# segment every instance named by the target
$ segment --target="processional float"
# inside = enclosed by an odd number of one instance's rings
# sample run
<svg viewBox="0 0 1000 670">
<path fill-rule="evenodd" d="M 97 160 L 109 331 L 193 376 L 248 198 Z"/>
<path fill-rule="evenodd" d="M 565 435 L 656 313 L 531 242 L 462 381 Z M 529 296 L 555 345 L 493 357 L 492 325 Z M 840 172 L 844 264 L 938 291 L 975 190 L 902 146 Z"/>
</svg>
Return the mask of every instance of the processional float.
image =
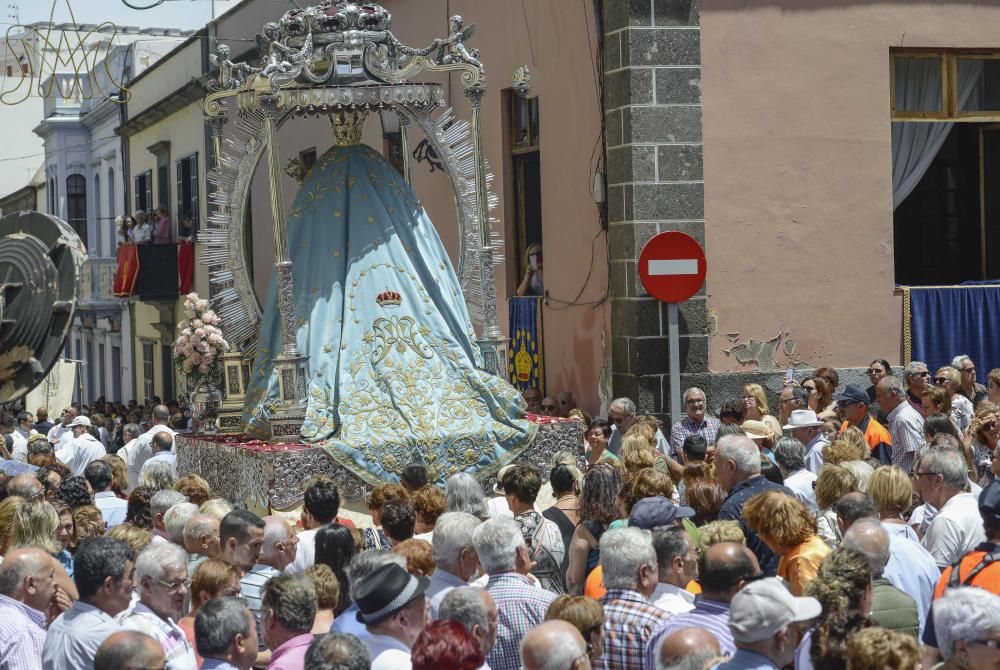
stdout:
<svg viewBox="0 0 1000 670">
<path fill-rule="evenodd" d="M 333 476 L 347 499 L 358 499 L 367 487 L 395 476 L 407 462 L 423 460 L 438 484 L 453 472 L 469 472 L 488 484 L 502 465 L 514 459 L 531 462 L 546 475 L 555 451 L 580 452 L 583 428 L 577 422 L 528 418 L 520 395 L 504 381 L 506 366 L 505 339 L 499 327 L 494 271 L 500 261 L 500 239 L 490 212 L 497 203 L 483 150 L 480 111 L 487 84 L 478 52 L 464 45 L 475 29 L 456 15 L 449 19 L 449 35 L 418 49 L 404 44 L 390 31 L 391 15 L 378 4 L 328 0 L 316 6 L 289 11 L 257 35 L 257 60 L 234 63 L 227 45 L 218 45 L 211 59 L 217 70 L 204 105 L 214 144 L 208 226 L 198 235 L 206 248 L 200 260 L 209 266 L 214 306 L 232 349 L 224 358 L 223 385 L 226 397 L 217 422 L 221 433 L 240 433 L 223 441 L 234 457 L 210 457 L 211 436 L 179 437 L 179 469 L 218 473 L 212 487 L 269 499 L 272 507 L 284 507 L 301 497 L 299 485 L 310 473 Z M 412 188 L 412 145 L 418 131 L 440 158 L 451 187 L 459 231 L 458 268 L 454 268 Z M 263 309 L 253 289 L 244 239 L 251 182 L 258 163 L 267 161 L 275 260 L 267 306 Z M 310 170 L 281 165 L 277 129 L 302 118 L 329 116 L 336 143 Z M 370 148 L 357 146 L 365 116 L 371 112 L 397 117 L 403 153 L 399 173 Z M 341 201 L 355 181 L 343 171 L 362 165 L 354 192 L 369 194 L 385 209 L 306 221 L 325 192 L 323 207 L 366 208 L 359 200 Z M 448 107 L 442 84 L 415 81 L 420 73 L 458 73 L 472 116 L 462 120 Z M 306 286 L 295 278 L 324 264 L 371 273 L 361 287 L 349 270 L 331 284 Z M 340 299 L 337 341 L 319 347 L 316 332 L 331 324 L 316 317 L 316 301 Z M 330 241 L 338 227 L 361 233 L 364 255 L 350 242 L 318 255 L 310 230 Z M 330 359 L 351 388 L 324 409 L 323 367 Z M 256 439 L 301 443 L 270 455 L 266 464 L 236 448 Z M 281 185 L 283 171 L 302 183 L 292 207 L 286 210 Z M 365 239 L 361 217 L 384 227 L 383 236 Z M 259 418 L 266 417 L 267 435 L 254 434 Z M 369 310 L 364 319 L 353 318 L 347 310 Z M 366 303 L 355 307 L 355 296 L 365 291 Z M 372 289 L 376 273 L 387 287 Z M 360 383 L 368 366 L 376 372 Z"/>
</svg>

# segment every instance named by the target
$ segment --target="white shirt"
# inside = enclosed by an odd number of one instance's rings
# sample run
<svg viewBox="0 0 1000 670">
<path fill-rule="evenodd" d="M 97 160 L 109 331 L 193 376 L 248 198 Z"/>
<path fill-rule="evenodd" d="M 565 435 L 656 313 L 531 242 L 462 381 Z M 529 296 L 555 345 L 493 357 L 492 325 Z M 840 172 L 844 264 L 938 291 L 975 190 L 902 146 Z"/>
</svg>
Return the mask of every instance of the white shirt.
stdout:
<svg viewBox="0 0 1000 670">
<path fill-rule="evenodd" d="M 923 546 L 933 557 L 939 568 L 947 567 L 986 540 L 976 497 L 969 493 L 959 493 L 948 500 L 937 513 L 928 527 L 922 541 Z"/>
<path fill-rule="evenodd" d="M 138 485 L 138 479 L 139 471 L 135 471 L 135 479 L 133 482 L 133 473 L 130 464 L 132 456 L 132 452 L 137 442 L 137 439 L 132 439 L 127 443 L 118 451 L 118 455 L 123 459 L 128 467 L 128 488 L 126 492 L 127 494 Z"/>
<path fill-rule="evenodd" d="M 820 432 L 806 445 L 807 451 L 805 458 L 806 469 L 817 475 L 824 462 L 822 451 L 829 443 L 823 433 Z"/>
<path fill-rule="evenodd" d="M 113 617 L 98 608 L 79 599 L 52 623 L 48 630 L 42 656 L 42 670 L 92 670 L 94 657 L 99 647 L 110 635 L 123 629 Z"/>
<path fill-rule="evenodd" d="M 974 410 L 972 403 L 967 398 L 960 394 L 957 394 L 951 397 L 952 405 L 952 409 L 951 416 L 957 427 L 960 433 L 964 434 L 965 430 L 970 426 L 973 418 Z"/>
<path fill-rule="evenodd" d="M 651 603 L 655 606 L 675 616 L 686 613 L 694 609 L 695 605 L 695 596 L 684 589 L 672 584 L 664 583 L 658 583 L 650 599 Z"/>
<path fill-rule="evenodd" d="M 784 485 L 792 491 L 795 497 L 805 504 L 815 516 L 818 512 L 818 508 L 815 495 L 814 485 L 817 479 L 817 475 L 807 469 L 801 469 L 785 478 Z"/>
<path fill-rule="evenodd" d="M 88 432 L 84 432 L 78 437 L 73 439 L 64 447 L 57 449 L 56 458 L 64 463 L 78 476 L 82 476 L 87 465 L 94 460 L 98 460 L 106 454 L 104 446 Z"/>
<path fill-rule="evenodd" d="M 132 228 L 135 231 L 134 236 L 136 243 L 143 243 L 152 241 L 153 225 L 147 221 Z"/>
<path fill-rule="evenodd" d="M 362 640 L 368 649 L 372 659 L 371 670 L 399 670 L 411 667 L 411 650 L 397 639 L 388 636 L 373 634 Z"/>
<path fill-rule="evenodd" d="M 72 439 L 72 431 L 68 426 L 64 426 L 61 422 L 53 425 L 48 432 L 47 436 L 48 440 L 54 444 L 58 443 L 64 435 L 69 435 L 70 439 Z"/>
<path fill-rule="evenodd" d="M 109 529 L 114 526 L 124 522 L 126 516 L 128 501 L 117 497 L 114 492 L 106 491 L 104 492 L 98 492 L 94 494 L 94 504 L 101 512 L 106 525 Z"/>
<path fill-rule="evenodd" d="M 170 466 L 173 473 L 176 476 L 177 463 L 176 454 L 169 452 L 158 452 L 148 459 L 147 459 L 140 470 L 140 477 L 150 464 L 160 462 L 166 463 Z"/>
<path fill-rule="evenodd" d="M 294 561 L 286 567 L 284 573 L 289 574 L 301 573 L 315 564 L 315 537 L 318 532 L 319 528 L 316 529 L 306 530 L 298 534 L 299 541 L 296 550 L 296 555 Z"/>
<path fill-rule="evenodd" d="M 11 459 L 24 462 L 28 462 L 28 438 L 38 433 L 33 428 L 29 431 L 24 431 L 18 427 L 11 433 L 13 444 Z"/>
<path fill-rule="evenodd" d="M 137 438 L 124 458 L 128 467 L 128 474 L 130 490 L 138 485 L 139 478 L 144 464 L 152 455 L 151 442 L 154 435 L 160 432 L 167 432 L 175 436 L 175 431 L 165 425 L 155 425 Z"/>
<path fill-rule="evenodd" d="M 124 628 L 140 632 L 152 637 L 161 645 L 166 656 L 166 670 L 197 670 L 198 666 L 194 649 L 181 628 L 171 618 L 163 619 L 145 604 L 140 601 L 129 616 L 121 620 Z"/>
</svg>

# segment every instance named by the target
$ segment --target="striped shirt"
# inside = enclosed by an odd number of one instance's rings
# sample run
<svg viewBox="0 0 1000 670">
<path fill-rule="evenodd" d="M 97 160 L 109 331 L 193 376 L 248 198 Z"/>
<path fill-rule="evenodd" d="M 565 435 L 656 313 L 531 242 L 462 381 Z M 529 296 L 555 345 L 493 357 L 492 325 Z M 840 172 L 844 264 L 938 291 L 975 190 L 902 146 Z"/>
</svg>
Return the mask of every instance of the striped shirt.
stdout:
<svg viewBox="0 0 1000 670">
<path fill-rule="evenodd" d="M 655 630 L 671 618 L 669 614 L 651 603 L 637 591 L 622 589 L 609 589 L 601 599 L 605 615 L 604 629 L 606 635 L 605 652 L 598 665 L 609 670 L 633 670 L 641 668 L 646 644 Z"/>
<path fill-rule="evenodd" d="M 7 596 L 0 595 L 0 668 L 7 670 L 36 670 L 41 667 L 42 654 L 46 635 L 45 627 L 46 617 L 44 613 Z"/>
<path fill-rule="evenodd" d="M 671 431 L 670 446 L 670 455 L 678 459 L 684 442 L 688 436 L 697 434 L 705 438 L 708 445 L 715 445 L 717 432 L 721 424 L 720 420 L 714 417 L 706 415 L 699 424 L 689 416 L 673 424 Z"/>
<path fill-rule="evenodd" d="M 664 639 L 674 632 L 687 627 L 704 628 L 716 638 L 719 643 L 722 655 L 731 656 L 736 652 L 735 644 L 728 624 L 729 618 L 729 604 L 706 599 L 699 596 L 696 600 L 695 608 L 690 612 L 673 617 L 653 632 L 646 647 L 643 667 L 647 670 L 655 670 L 658 651 Z"/>
<path fill-rule="evenodd" d="M 124 628 L 146 634 L 154 638 L 159 643 L 165 654 L 167 670 L 196 670 L 198 666 L 193 648 L 182 629 L 170 618 L 163 619 L 141 601 L 135 607 L 131 615 L 121 620 Z"/>
<path fill-rule="evenodd" d="M 536 586 L 524 576 L 514 572 L 505 572 L 490 576 L 486 588 L 496 605 L 498 616 L 497 642 L 486 658 L 488 664 L 494 670 L 520 670 L 520 644 L 525 634 L 533 627 L 543 622 L 549 605 L 557 598 L 553 593 Z"/>
<path fill-rule="evenodd" d="M 891 458 L 893 465 L 897 465 L 905 472 L 909 473 L 915 460 L 917 450 L 924 444 L 923 417 L 906 402 L 901 402 L 888 416 L 888 429 L 892 439 Z"/>
<path fill-rule="evenodd" d="M 241 595 L 254 616 L 258 631 L 258 638 L 259 650 L 263 651 L 266 647 L 260 629 L 261 607 L 261 593 L 264 586 L 270 579 L 281 574 L 279 570 L 265 564 L 255 564 L 242 578 L 240 582 Z"/>
</svg>

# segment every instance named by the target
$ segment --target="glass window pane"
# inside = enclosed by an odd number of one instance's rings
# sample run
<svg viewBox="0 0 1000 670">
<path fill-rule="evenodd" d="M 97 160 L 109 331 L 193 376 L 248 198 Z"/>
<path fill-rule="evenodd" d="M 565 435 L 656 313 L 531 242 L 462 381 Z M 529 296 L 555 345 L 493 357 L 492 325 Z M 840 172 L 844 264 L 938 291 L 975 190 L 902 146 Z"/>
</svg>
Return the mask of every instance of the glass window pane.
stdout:
<svg viewBox="0 0 1000 670">
<path fill-rule="evenodd" d="M 987 111 L 1000 111 L 1000 60 L 990 59 L 960 58 L 957 63 L 957 109 L 962 112 Z"/>
<path fill-rule="evenodd" d="M 894 63 L 895 107 L 896 112 L 943 112 L 941 89 L 942 81 L 941 59 L 937 56 L 926 57 L 895 56 Z"/>
</svg>

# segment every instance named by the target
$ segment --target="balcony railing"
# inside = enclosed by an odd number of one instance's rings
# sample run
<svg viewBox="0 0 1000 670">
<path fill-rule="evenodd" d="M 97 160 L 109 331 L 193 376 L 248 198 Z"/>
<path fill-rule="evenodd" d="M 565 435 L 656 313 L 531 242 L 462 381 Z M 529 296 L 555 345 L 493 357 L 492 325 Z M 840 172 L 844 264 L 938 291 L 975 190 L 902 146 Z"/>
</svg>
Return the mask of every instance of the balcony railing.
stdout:
<svg viewBox="0 0 1000 670">
<path fill-rule="evenodd" d="M 134 278 L 134 285 L 131 295 L 143 301 L 172 301 L 178 298 L 178 243 L 169 244 L 143 244 L 135 245 L 138 264 L 137 274 Z M 130 273 L 123 267 L 118 267 L 119 278 Z M 133 262 L 130 258 L 126 263 Z M 131 281 L 126 281 L 126 286 Z"/>
</svg>

